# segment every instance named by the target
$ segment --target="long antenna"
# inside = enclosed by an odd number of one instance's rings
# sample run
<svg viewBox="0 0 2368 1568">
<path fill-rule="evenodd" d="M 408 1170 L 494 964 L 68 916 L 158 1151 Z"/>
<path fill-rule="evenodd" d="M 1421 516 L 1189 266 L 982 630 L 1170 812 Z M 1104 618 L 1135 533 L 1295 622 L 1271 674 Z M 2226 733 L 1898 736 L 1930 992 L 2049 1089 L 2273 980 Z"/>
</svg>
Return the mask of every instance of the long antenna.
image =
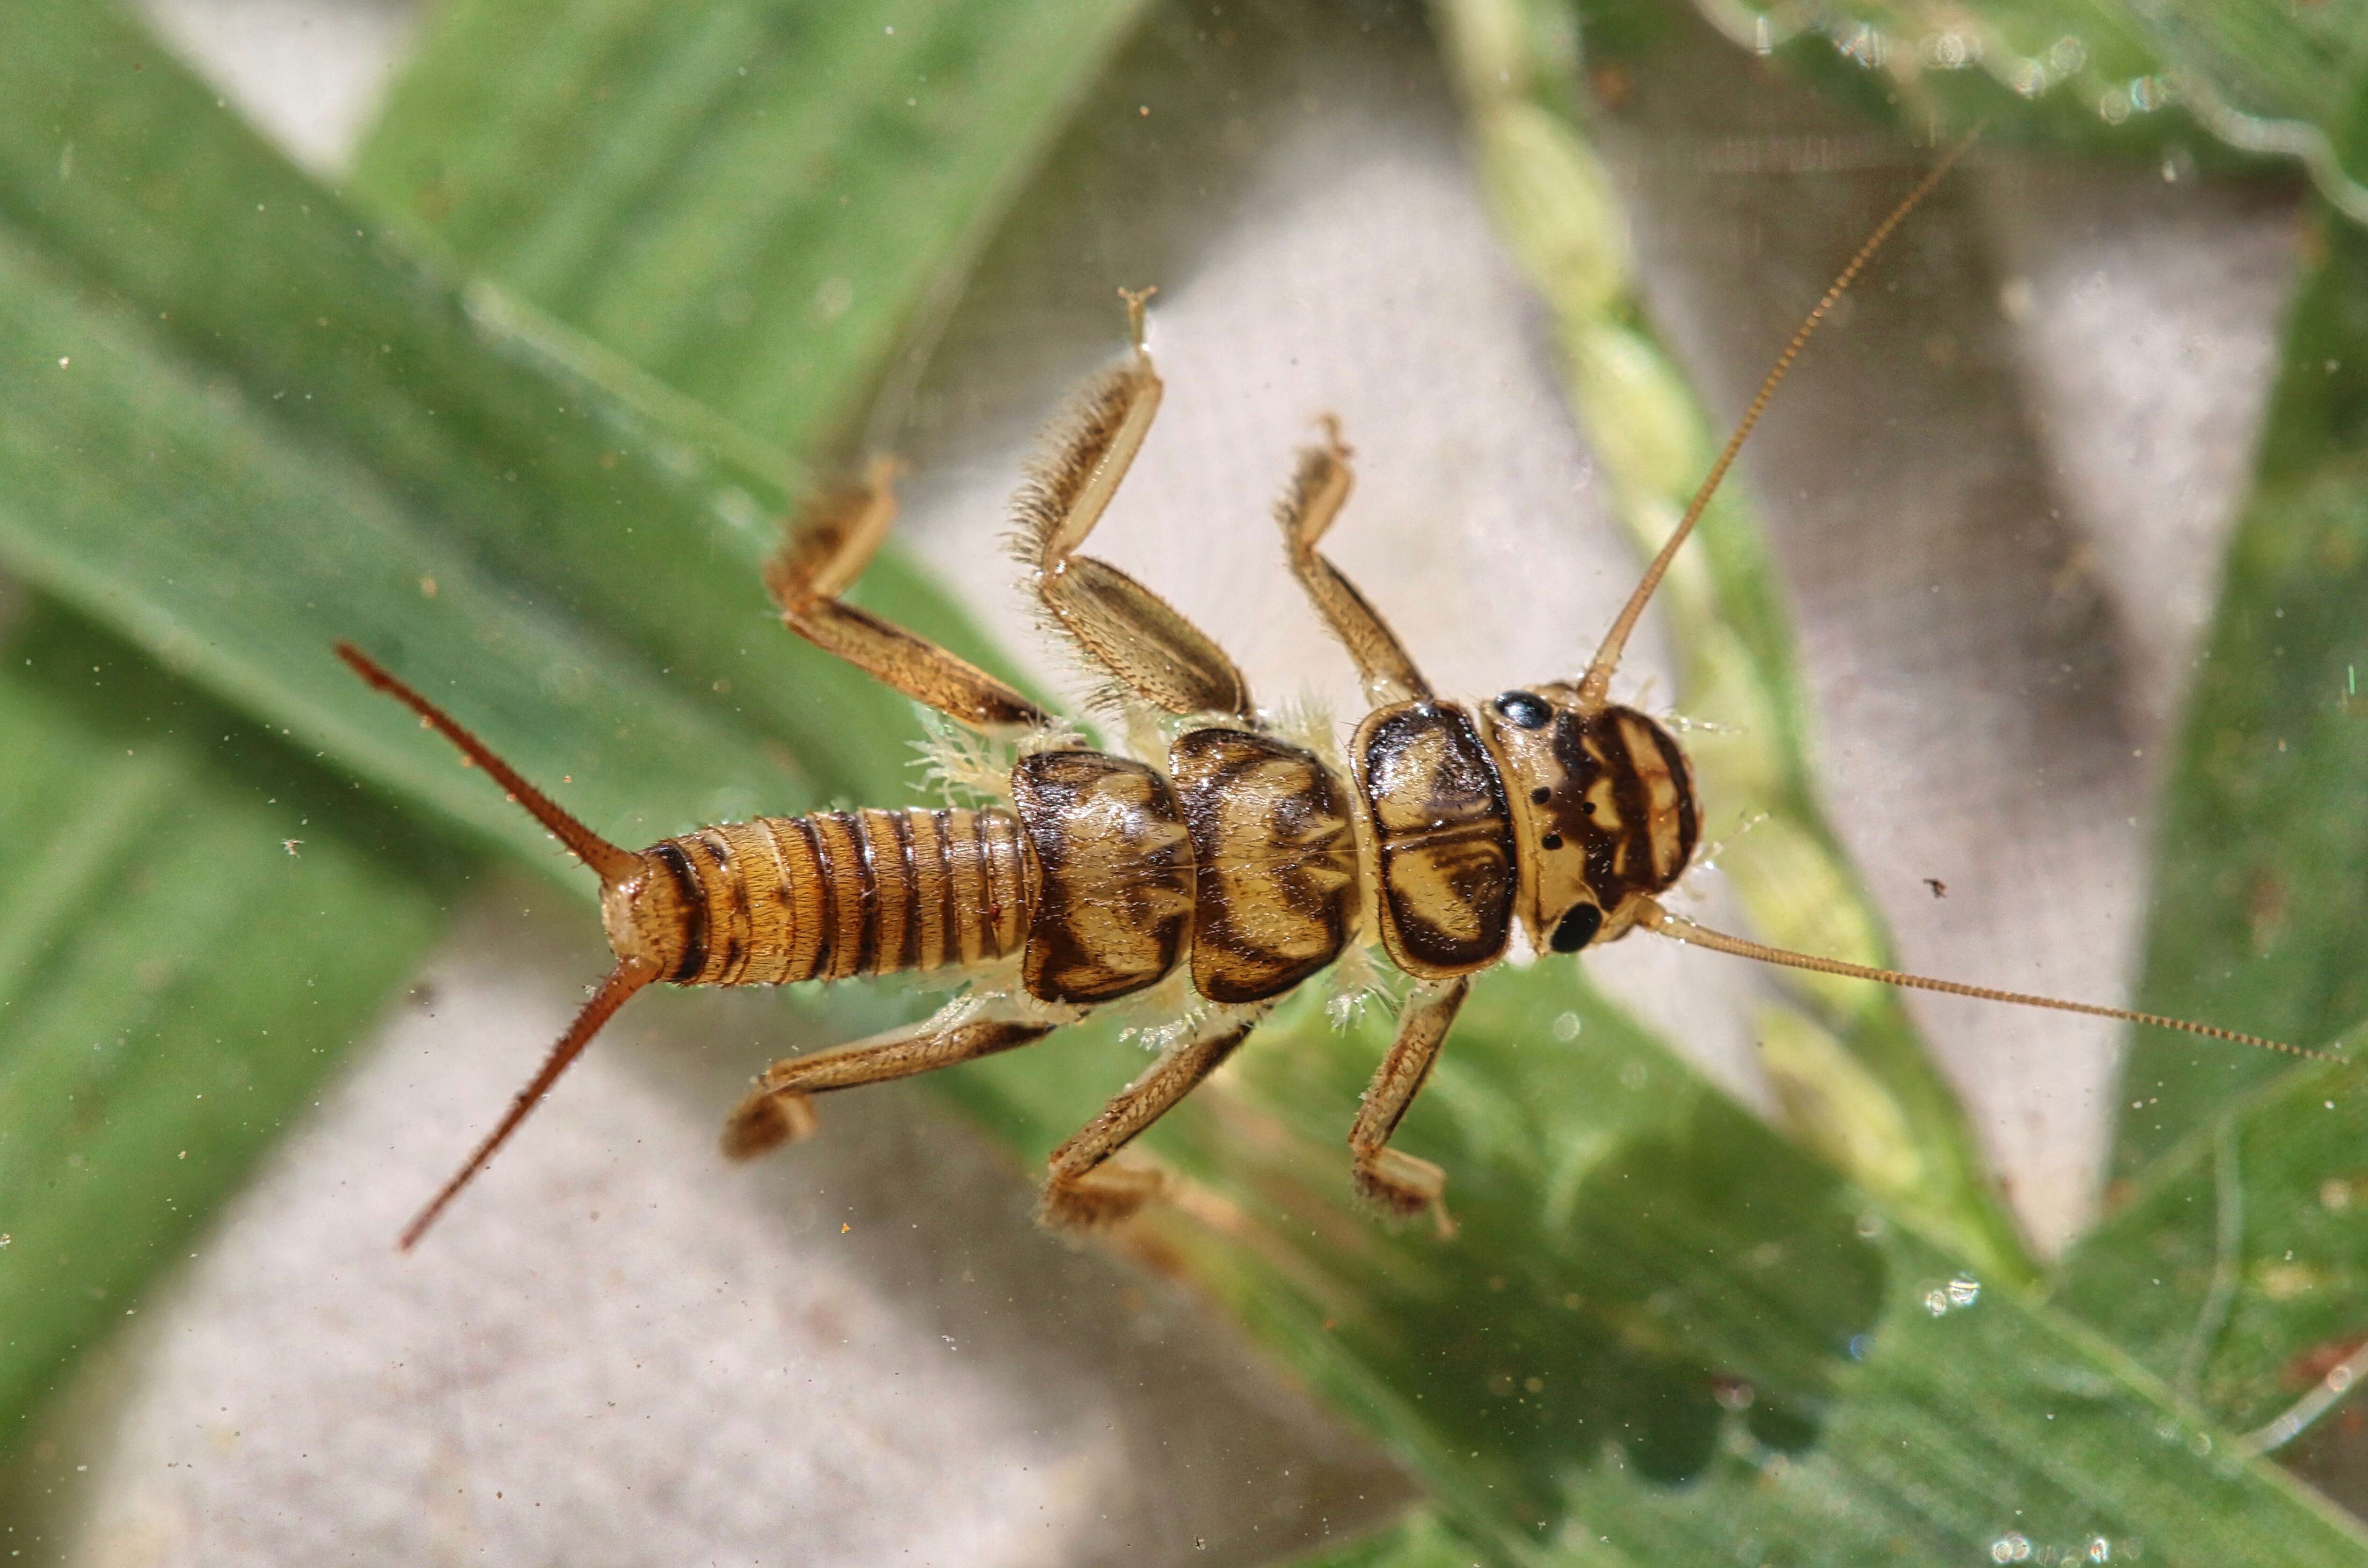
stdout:
<svg viewBox="0 0 2368 1568">
<path fill-rule="evenodd" d="M 399 1238 L 398 1250 L 410 1251 L 445 1209 L 481 1170 L 625 1000 L 657 977 L 657 967 L 645 961 L 620 963 L 550 1052 L 541 1069 L 517 1096 L 504 1119 L 405 1228 Z"/>
<path fill-rule="evenodd" d="M 1674 558 L 1709 503 L 1743 445 L 1807 341 L 1893 232 L 1929 195 L 1979 137 L 1984 127 L 1979 126 L 1955 143 L 1872 233 L 1799 326 L 1748 407 L 1735 431 L 1706 474 L 1674 530 L 1649 564 L 1634 593 L 1608 631 L 1578 687 L 1577 703 L 1584 710 L 1600 708 L 1607 699 L 1610 682 L 1634 627 Z"/>
<path fill-rule="evenodd" d="M 422 717 L 486 772 L 609 885 L 629 880 L 644 869 L 640 857 L 603 839 L 529 783 L 449 715 L 350 642 L 337 642 L 336 653 L 373 688 L 390 693 Z"/>
<path fill-rule="evenodd" d="M 2174 1030 L 2317 1061 L 2340 1062 L 2350 1059 L 2338 1053 L 2306 1048 L 2201 1023 L 2107 1006 L 1970 985 L 1779 949 L 1718 932 L 1668 911 L 1645 898 L 1638 922 L 1662 937 L 1775 965 L 1992 1001 L 2088 1015 Z"/>
</svg>

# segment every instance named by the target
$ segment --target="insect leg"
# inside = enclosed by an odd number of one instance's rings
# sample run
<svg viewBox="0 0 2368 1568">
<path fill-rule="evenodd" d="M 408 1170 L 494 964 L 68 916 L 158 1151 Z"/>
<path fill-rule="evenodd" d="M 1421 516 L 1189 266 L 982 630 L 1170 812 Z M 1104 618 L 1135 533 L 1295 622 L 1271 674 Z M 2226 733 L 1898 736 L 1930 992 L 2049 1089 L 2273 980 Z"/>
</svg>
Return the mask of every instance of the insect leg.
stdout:
<svg viewBox="0 0 2368 1568">
<path fill-rule="evenodd" d="M 1058 1025 L 1002 1019 L 974 1019 L 949 1027 L 936 1019 L 819 1053 L 779 1060 L 760 1074 L 757 1085 L 726 1119 L 721 1142 L 727 1156 L 745 1160 L 810 1134 L 817 1123 L 810 1096 L 820 1093 L 913 1075 L 1030 1044 L 1049 1035 Z"/>
<path fill-rule="evenodd" d="M 1377 705 L 1430 697 L 1431 688 L 1395 634 L 1363 597 L 1315 547 L 1346 502 L 1353 483 L 1349 449 L 1341 440 L 1338 420 L 1328 415 L 1324 416 L 1325 445 L 1303 449 L 1291 491 L 1277 508 L 1292 571 L 1325 622 L 1344 645 L 1360 671 L 1369 699 Z"/>
<path fill-rule="evenodd" d="M 1162 384 L 1142 343 L 1142 298 L 1129 295 L 1135 348 L 1127 358 L 1086 384 L 1064 419 L 1056 424 L 1017 502 L 1015 548 L 1053 621 L 1127 694 L 1167 713 L 1248 715 L 1253 705 L 1245 676 L 1212 640 L 1152 591 L 1105 562 L 1075 553 L 1103 513 L 1149 430 L 1162 394 Z"/>
<path fill-rule="evenodd" d="M 1395 1040 L 1375 1074 L 1349 1134 L 1355 1187 L 1360 1196 L 1407 1218 L 1431 1208 L 1443 1231 L 1451 1227 L 1441 1199 L 1445 1177 L 1440 1166 L 1385 1146 L 1431 1072 L 1447 1033 L 1470 988 L 1467 979 L 1460 978 L 1417 988 L 1404 1011 Z"/>
<path fill-rule="evenodd" d="M 1166 1051 L 1151 1068 L 1114 1097 L 1099 1115 L 1052 1153 L 1042 1213 L 1046 1222 L 1062 1227 L 1097 1228 L 1127 1219 L 1161 1190 L 1165 1179 L 1156 1168 L 1111 1160 L 1112 1155 L 1172 1108 L 1233 1054 L 1269 1008 L 1261 1006 L 1221 1009 L 1203 1028 Z"/>
<path fill-rule="evenodd" d="M 906 696 L 980 730 L 1049 726 L 1052 719 L 1013 688 L 943 649 L 862 609 L 841 603 L 839 597 L 868 564 L 895 515 L 892 464 L 885 459 L 875 461 L 865 482 L 827 490 L 810 502 L 765 570 L 765 584 L 791 630 Z"/>
</svg>

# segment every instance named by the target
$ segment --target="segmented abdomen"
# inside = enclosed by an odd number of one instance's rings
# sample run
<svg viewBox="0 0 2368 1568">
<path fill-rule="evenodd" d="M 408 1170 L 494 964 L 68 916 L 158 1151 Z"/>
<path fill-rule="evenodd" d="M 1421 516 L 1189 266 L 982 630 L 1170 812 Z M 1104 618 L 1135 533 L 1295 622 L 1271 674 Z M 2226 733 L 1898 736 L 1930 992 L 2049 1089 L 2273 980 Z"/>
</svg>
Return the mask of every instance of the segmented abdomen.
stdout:
<svg viewBox="0 0 2368 1568">
<path fill-rule="evenodd" d="M 1034 876 L 1015 817 L 1005 811 L 908 809 L 825 812 L 719 825 L 663 841 L 648 852 L 676 879 L 687 926 L 682 959 L 669 979 L 681 984 L 773 984 L 979 963 L 1018 951 L 1029 930 Z"/>
</svg>

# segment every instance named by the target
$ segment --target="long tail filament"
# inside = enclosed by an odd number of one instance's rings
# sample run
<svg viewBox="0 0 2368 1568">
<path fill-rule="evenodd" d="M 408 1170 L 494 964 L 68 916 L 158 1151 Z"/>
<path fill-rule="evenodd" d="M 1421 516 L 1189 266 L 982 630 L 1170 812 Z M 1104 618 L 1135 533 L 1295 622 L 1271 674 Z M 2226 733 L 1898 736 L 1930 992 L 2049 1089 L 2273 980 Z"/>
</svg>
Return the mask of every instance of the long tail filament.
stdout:
<svg viewBox="0 0 2368 1568">
<path fill-rule="evenodd" d="M 627 880 L 642 869 L 641 858 L 605 840 L 525 780 L 449 715 L 350 642 L 336 643 L 336 653 L 372 687 L 391 694 L 416 712 L 492 777 L 519 803 L 609 884 Z"/>
<path fill-rule="evenodd" d="M 456 721 L 350 642 L 339 642 L 335 651 L 370 687 L 393 695 L 450 740 L 602 879 L 604 886 L 613 886 L 636 875 L 645 867 L 642 858 L 605 840 L 525 780 Z M 401 1233 L 399 1249 L 411 1250 L 449 1204 L 482 1169 L 626 999 L 659 976 L 655 966 L 643 962 L 622 962 L 610 975 L 552 1050 L 538 1073 L 516 1098 L 505 1118 Z"/>
<path fill-rule="evenodd" d="M 406 1226 L 398 1241 L 399 1250 L 411 1251 L 444 1210 L 483 1168 L 625 1000 L 658 976 L 655 966 L 619 965 L 553 1047 L 540 1070 L 517 1096 L 499 1125 L 484 1139 L 466 1162 Z"/>
</svg>

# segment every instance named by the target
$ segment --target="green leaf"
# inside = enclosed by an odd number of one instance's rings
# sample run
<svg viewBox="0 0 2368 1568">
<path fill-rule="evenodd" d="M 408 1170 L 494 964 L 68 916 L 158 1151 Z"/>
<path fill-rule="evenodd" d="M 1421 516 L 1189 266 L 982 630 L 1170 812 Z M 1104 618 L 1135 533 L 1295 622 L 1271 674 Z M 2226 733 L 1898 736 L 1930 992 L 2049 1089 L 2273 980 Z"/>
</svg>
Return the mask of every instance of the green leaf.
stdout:
<svg viewBox="0 0 2368 1568">
<path fill-rule="evenodd" d="M 2356 689 L 2368 642 L 2358 611 L 2368 591 L 2368 235 L 2327 215 L 2316 230 L 2321 258 L 2292 310 L 2252 495 L 2229 551 L 2226 581 L 2169 789 L 2157 854 L 2160 893 L 2148 939 L 2142 1005 L 2165 1013 L 2210 1006 L 2253 1031 L 2358 1056 L 2368 1040 L 2354 1025 L 2368 1010 L 2360 937 L 2368 927 L 2368 834 L 2356 805 L 2368 787 L 2368 699 Z M 2359 1271 L 2362 1220 L 2352 1209 L 2368 1083 L 2360 1067 L 2295 1067 L 2286 1059 L 2144 1031 L 2134 1038 L 2122 1085 L 2114 1168 L 2129 1187 L 2118 1210 L 2067 1258 L 2058 1298 L 2214 1415 L 2273 1447 L 2294 1435 L 2278 1422 L 2354 1344 L 2368 1312 L 2368 1281 Z"/>
<path fill-rule="evenodd" d="M 643 663 L 529 598 L 529 586 L 485 569 L 349 456 L 292 430 L 235 380 L 217 379 L 132 310 L 93 302 L 13 230 L 0 230 L 0 551 L 16 571 L 115 624 L 177 669 L 412 793 L 424 793 L 489 833 L 550 860 L 542 831 L 421 735 L 407 714 L 360 686 L 329 652 L 341 637 L 367 645 L 432 693 L 446 694 L 534 777 L 576 779 L 561 792 L 599 832 L 645 839 L 662 835 L 701 798 L 802 792 L 785 769 L 765 767 L 757 735 L 671 693 Z M 603 744 L 552 748 L 545 714 L 566 710 Z M 684 811 L 651 819 L 651 805 L 687 790 Z"/>
<path fill-rule="evenodd" d="M 683 424 L 758 471 L 722 476 L 708 505 L 723 520 L 689 531 L 643 523 L 640 541 L 592 525 L 574 545 L 546 538 L 506 558 L 518 574 L 547 574 L 557 558 L 572 597 L 702 686 L 720 680 L 795 753 L 825 798 L 884 800 L 902 790 L 910 708 L 843 664 L 803 649 L 786 658 L 756 573 L 791 479 L 773 450 L 807 460 L 837 437 L 878 381 L 916 369 L 968 261 L 1143 0 L 793 6 L 779 0 L 617 0 L 592 7 L 553 0 L 471 0 L 444 8 L 362 150 L 358 184 L 426 242 L 601 345 L 542 334 L 588 378 L 670 409 Z M 858 599 L 1001 674 L 1013 674 L 951 607 L 912 572 L 892 542 L 864 576 Z M 613 497 L 569 517 L 629 515 Z M 471 511 L 470 533 L 498 540 L 501 527 Z M 922 340 L 909 364 L 891 358 L 909 335 Z"/>
<path fill-rule="evenodd" d="M 843 792 L 890 801 L 906 790 L 910 706 L 788 637 L 761 594 L 756 570 L 798 479 L 790 460 L 492 291 L 461 287 L 290 166 L 113 8 L 44 0 L 12 14 L 0 73 L 0 561 L 302 749 L 568 875 L 545 834 L 329 654 L 337 639 L 359 641 L 456 710 L 601 832 L 638 844 L 701 821 L 814 806 Z M 23 1071 L 6 1105 L 7 1230 L 19 1239 L 0 1288 L 14 1338 L 0 1369 L 10 1415 L 59 1356 L 123 1301 L 253 1159 L 319 1066 L 414 960 L 434 925 L 434 887 L 403 868 L 447 863 L 427 839 L 357 803 L 290 812 L 249 799 L 318 795 L 286 756 L 215 781 L 206 749 L 76 769 L 77 725 L 109 738 L 147 713 L 205 715 L 189 733 L 245 758 L 256 743 L 195 695 L 124 697 L 84 685 L 9 708 L 8 831 L 54 871 L 14 880 L 0 896 L 0 958 L 17 966 L 6 1050 Z M 53 1059 L 58 1035 L 106 1044 L 108 1120 L 62 1134 L 48 1124 L 82 1059 Z M 876 568 L 865 595 L 886 612 L 975 648 L 946 604 L 892 560 Z M 239 1126 L 182 1133 L 181 1089 L 239 1070 L 253 1081 Z M 819 365 L 814 377 L 844 403 L 877 375 L 876 357 Z M 22 1266 L 76 1229 L 108 1239 L 69 1248 L 70 1273 Z M 282 907 L 266 894 L 291 874 L 319 896 Z M 69 1200 L 38 1186 L 80 1153 Z M 162 954 L 155 994 L 123 979 Z M 100 636 L 93 663 L 113 671 L 129 656 Z"/>
<path fill-rule="evenodd" d="M 1812 7 L 1745 0 L 1699 11 L 1739 47 L 1781 56 L 1830 96 L 1896 129 L 1928 134 L 1933 126 L 1987 124 L 1986 138 L 2113 155 L 2238 163 L 2265 155 L 2297 163 L 2351 222 L 2368 225 L 2368 164 L 2345 144 L 2354 133 L 2367 3 L 2351 0 L 2300 7 L 2271 0 L 1976 0 L 1939 12 L 1915 0 L 1850 0 Z M 1650 48 L 1669 25 L 1666 16 L 1626 0 L 1576 0 L 1599 52 L 1613 56 Z"/>
<path fill-rule="evenodd" d="M 2083 1561 L 2100 1540 L 2115 1561 L 2357 1563 L 2368 1543 L 2354 1523 L 2236 1444 L 2072 1313 L 2033 1302 L 1926 1242 L 1891 1209 L 1790 1147 L 1576 983 L 1567 965 L 1541 964 L 1485 978 L 1397 1143 L 1448 1168 L 1457 1236 L 1381 1230 L 1348 1199 L 1339 1124 L 1387 1036 L 1387 1019 L 1370 1018 L 1341 1040 L 1304 1001 L 1144 1140 L 1190 1182 L 1144 1244 L 1212 1290 L 1300 1375 L 1364 1423 L 1426 1483 L 1436 1519 L 1342 1560 L 1432 1562 L 1441 1540 L 1469 1540 L 1499 1562 L 1974 1562 L 2028 1542 L 2033 1561 Z M 1121 1073 L 1125 1051 L 1073 1041 L 985 1064 L 949 1084 L 1023 1147 L 1044 1148 L 1076 1124 L 1078 1077 Z"/>
<path fill-rule="evenodd" d="M 666 381 L 791 451 L 806 452 L 849 415 L 864 382 L 845 367 L 883 368 L 916 315 L 951 304 L 949 289 L 1141 7 L 1141 0 L 1038 0 L 1003 6 L 952 0 L 850 0 L 824 6 L 773 0 L 464 0 L 445 7 L 361 153 L 360 186 L 496 280 Z"/>
<path fill-rule="evenodd" d="M 495 711 L 525 710 L 533 686 L 586 704 L 600 744 L 555 760 L 527 744 L 520 764 L 600 777 L 595 826 L 651 812 L 661 832 L 715 812 L 718 800 L 791 808 L 846 791 L 893 792 L 903 772 L 879 737 L 915 734 L 907 705 L 831 660 L 791 648 L 756 578 L 795 479 L 788 460 L 486 290 L 464 290 L 418 263 L 268 150 L 147 40 L 105 10 L 57 4 L 37 9 L 0 60 L 0 89 L 24 109 L 0 130 L 0 267 L 7 272 L 5 379 L 11 490 L 0 546 L 17 568 L 165 652 L 176 666 L 382 771 L 406 722 L 319 653 L 342 636 L 386 650 L 404 638 L 431 690 L 465 670 Z M 967 644 L 960 618 L 893 560 L 881 565 L 873 603 Z M 186 538 L 189 560 L 149 563 L 151 547 Z M 839 366 L 841 385 L 862 385 L 871 367 Z"/>
<path fill-rule="evenodd" d="M 2143 1187 L 2068 1256 L 2056 1299 L 2068 1311 L 2099 1325 L 2162 1380 L 2237 1430 L 2266 1428 L 2358 1344 L 2368 1312 L 2368 1185 L 2362 1184 L 2361 1150 L 2368 1145 L 2368 1067 L 2312 1066 L 2291 1073 L 2235 1102 L 2154 1165 Z M 2368 1031 L 2354 1030 L 2345 1042 L 2355 1056 L 2368 1044 Z"/>
<path fill-rule="evenodd" d="M 0 684 L 0 860 L 13 869 L 0 914 L 0 1448 L 16 1437 L 28 1406 L 68 1357 L 135 1311 L 145 1281 L 174 1257 L 293 1118 L 434 937 L 457 860 L 392 812 L 172 682 L 110 636 L 49 616 L 8 641 Z"/>
<path fill-rule="evenodd" d="M 1427 1508 L 1392 1528 L 1341 1547 L 1321 1550 L 1309 1555 L 1291 1559 L 1292 1568 L 1467 1568 L 1474 1560 L 1474 1549 Z"/>
<path fill-rule="evenodd" d="M 2291 313 L 2252 497 L 2231 545 L 2223 592 L 2170 779 L 2157 853 L 2159 894 L 2146 952 L 2141 1006 L 2179 1017 L 2212 1016 L 2249 1031 L 2317 1047 L 2368 1013 L 2368 975 L 2360 938 L 2368 925 L 2368 238 L 2348 224 L 2324 222 L 2318 231 L 2325 256 Z M 2129 1177 L 2241 1095 L 2289 1067 L 2284 1058 L 2157 1033 L 2135 1036 L 2124 1071 L 2115 1172 Z"/>
</svg>

